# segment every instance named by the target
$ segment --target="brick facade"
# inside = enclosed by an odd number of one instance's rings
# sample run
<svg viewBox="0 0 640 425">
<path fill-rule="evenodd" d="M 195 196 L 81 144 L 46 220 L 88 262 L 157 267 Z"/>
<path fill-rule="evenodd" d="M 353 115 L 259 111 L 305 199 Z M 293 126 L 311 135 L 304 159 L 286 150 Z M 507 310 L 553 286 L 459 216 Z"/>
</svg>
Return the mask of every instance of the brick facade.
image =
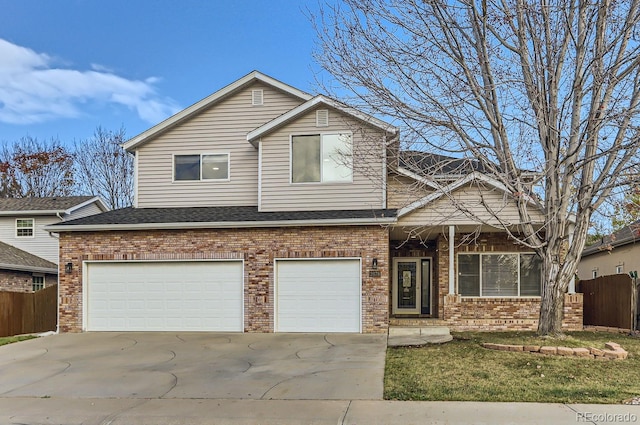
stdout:
<svg viewBox="0 0 640 425">
<path fill-rule="evenodd" d="M 401 246 L 392 242 L 391 257 L 432 257 L 434 261 L 432 289 L 433 296 L 434 314 L 440 324 L 446 325 L 455 330 L 537 330 L 540 305 L 540 297 L 519 297 L 497 298 L 463 297 L 459 294 L 449 295 L 449 239 L 442 234 L 434 241 L 430 241 L 425 244 L 417 244 L 411 241 Z M 531 250 L 516 243 L 503 233 L 483 233 L 467 238 L 462 234 L 457 234 L 454 242 L 455 250 L 454 263 L 457 268 L 457 254 L 463 252 L 531 252 Z M 564 330 L 581 330 L 583 318 L 583 301 L 582 294 L 566 294 L 565 301 L 563 326 Z"/>
<path fill-rule="evenodd" d="M 24 271 L 0 270 L 0 291 L 23 292 L 32 292 L 33 284 L 33 273 Z M 57 284 L 57 275 L 47 274 L 45 275 L 45 286 L 51 286 Z"/>
<path fill-rule="evenodd" d="M 388 229 L 379 226 L 334 226 L 328 227 L 300 227 L 278 228 L 169 230 L 88 232 L 61 232 L 60 240 L 59 328 L 61 332 L 78 332 L 82 330 L 82 261 L 119 260 L 180 260 L 203 259 L 244 259 L 244 308 L 245 312 L 244 327 L 245 332 L 274 332 L 274 258 L 329 258 L 352 257 L 362 258 L 362 331 L 366 333 L 386 333 L 388 328 L 389 282 Z M 369 274 L 373 258 L 378 258 L 378 273 Z M 66 263 L 73 263 L 72 273 L 65 273 L 64 268 Z"/>
</svg>

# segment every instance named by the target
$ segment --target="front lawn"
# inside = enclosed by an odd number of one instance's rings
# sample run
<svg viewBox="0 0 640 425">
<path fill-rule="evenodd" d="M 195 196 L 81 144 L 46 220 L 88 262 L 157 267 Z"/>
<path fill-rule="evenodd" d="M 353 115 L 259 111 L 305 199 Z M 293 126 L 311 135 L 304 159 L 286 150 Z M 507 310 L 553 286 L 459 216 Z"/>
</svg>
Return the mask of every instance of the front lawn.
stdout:
<svg viewBox="0 0 640 425">
<path fill-rule="evenodd" d="M 385 375 L 385 398 L 395 400 L 453 400 L 476 401 L 585 403 L 620 403 L 640 395 L 640 339 L 619 334 L 586 332 L 569 333 L 562 339 L 540 338 L 533 333 L 518 332 L 488 333 L 454 333 L 454 341 L 441 345 L 429 345 L 422 347 L 388 348 Z M 616 361 L 541 355 L 537 354 L 499 351 L 482 348 L 479 344 L 486 342 L 505 344 L 604 348 L 604 343 L 609 341 L 618 342 L 629 354 L 629 359 Z"/>
<path fill-rule="evenodd" d="M 8 344 L 25 340 L 36 338 L 36 336 L 30 335 L 21 335 L 23 336 L 2 337 L 0 337 L 0 346 L 7 344 Z"/>
</svg>

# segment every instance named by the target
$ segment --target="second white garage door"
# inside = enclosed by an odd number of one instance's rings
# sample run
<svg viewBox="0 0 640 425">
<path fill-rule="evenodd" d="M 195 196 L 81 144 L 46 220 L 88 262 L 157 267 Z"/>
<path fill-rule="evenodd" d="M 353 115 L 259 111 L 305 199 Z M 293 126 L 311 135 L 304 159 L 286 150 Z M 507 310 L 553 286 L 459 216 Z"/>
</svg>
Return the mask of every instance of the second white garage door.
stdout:
<svg viewBox="0 0 640 425">
<path fill-rule="evenodd" d="M 85 329 L 91 331 L 243 331 L 243 266 L 241 261 L 204 261 L 200 262 L 98 262 L 88 263 L 86 267 Z"/>
<path fill-rule="evenodd" d="M 276 332 L 361 332 L 361 292 L 360 259 L 282 260 L 276 260 Z"/>
</svg>

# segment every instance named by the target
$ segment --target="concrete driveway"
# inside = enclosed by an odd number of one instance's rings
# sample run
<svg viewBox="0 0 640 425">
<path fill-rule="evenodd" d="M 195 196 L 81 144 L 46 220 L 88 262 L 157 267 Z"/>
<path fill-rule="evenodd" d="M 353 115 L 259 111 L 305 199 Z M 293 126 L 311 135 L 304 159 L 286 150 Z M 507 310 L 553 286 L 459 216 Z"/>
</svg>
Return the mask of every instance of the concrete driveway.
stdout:
<svg viewBox="0 0 640 425">
<path fill-rule="evenodd" d="M 360 400 L 382 399 L 386 335 L 332 334 L 242 334 L 220 333 L 83 333 L 54 335 L 0 347 L 0 398 L 24 397 L 55 398 L 205 399 Z"/>
</svg>

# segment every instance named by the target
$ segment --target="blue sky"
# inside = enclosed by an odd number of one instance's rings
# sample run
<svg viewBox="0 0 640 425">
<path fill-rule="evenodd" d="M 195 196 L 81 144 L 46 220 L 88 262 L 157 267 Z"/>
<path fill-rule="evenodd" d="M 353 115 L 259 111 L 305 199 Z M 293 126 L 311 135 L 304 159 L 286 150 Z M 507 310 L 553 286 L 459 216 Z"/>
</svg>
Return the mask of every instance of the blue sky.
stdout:
<svg viewBox="0 0 640 425">
<path fill-rule="evenodd" d="M 255 69 L 308 92 L 315 92 L 315 75 L 319 69 L 312 58 L 316 34 L 306 12 L 319 6 L 317 0 L 211 0 L 207 1 L 125 0 L 94 1 L 90 0 L 0 0 L 0 143 L 12 142 L 27 135 L 41 139 L 57 138 L 64 143 L 89 137 L 98 125 L 113 131 L 124 126 L 128 137 L 132 137 Z"/>
</svg>

